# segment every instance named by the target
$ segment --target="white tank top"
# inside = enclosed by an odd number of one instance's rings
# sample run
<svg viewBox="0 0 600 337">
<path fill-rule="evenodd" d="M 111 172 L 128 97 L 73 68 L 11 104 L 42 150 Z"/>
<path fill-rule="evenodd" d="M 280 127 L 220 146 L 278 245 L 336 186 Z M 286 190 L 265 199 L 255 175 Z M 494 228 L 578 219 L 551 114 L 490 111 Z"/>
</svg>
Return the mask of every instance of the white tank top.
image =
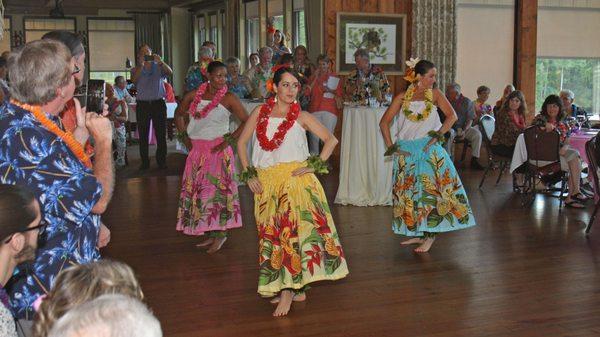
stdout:
<svg viewBox="0 0 600 337">
<path fill-rule="evenodd" d="M 280 147 L 273 151 L 266 151 L 262 149 L 256 137 L 254 137 L 253 145 L 252 162 L 255 167 L 264 168 L 270 167 L 280 163 L 294 162 L 296 161 L 301 162 L 307 159 L 309 154 L 306 135 L 306 131 L 297 120 L 292 127 L 288 131 Z M 267 127 L 267 138 L 271 140 L 278 127 L 286 118 L 270 117 Z"/>
<path fill-rule="evenodd" d="M 187 132 L 190 139 L 213 140 L 229 132 L 229 124 L 230 112 L 222 105 L 220 104 L 209 112 L 205 118 L 200 119 L 196 119 L 190 116 L 190 120 L 187 128 Z M 207 100 L 202 100 L 197 107 L 197 111 L 201 111 L 204 106 L 208 105 L 211 102 Z"/>
<path fill-rule="evenodd" d="M 398 129 L 396 135 L 396 139 L 407 140 L 412 140 L 426 137 L 428 132 L 432 130 L 438 131 L 442 125 L 438 114 L 437 107 L 434 105 L 427 119 L 419 122 L 415 122 L 408 120 L 402 110 L 397 116 L 397 121 Z M 410 104 L 411 111 L 418 112 L 425 110 L 425 101 L 412 101 Z"/>
</svg>

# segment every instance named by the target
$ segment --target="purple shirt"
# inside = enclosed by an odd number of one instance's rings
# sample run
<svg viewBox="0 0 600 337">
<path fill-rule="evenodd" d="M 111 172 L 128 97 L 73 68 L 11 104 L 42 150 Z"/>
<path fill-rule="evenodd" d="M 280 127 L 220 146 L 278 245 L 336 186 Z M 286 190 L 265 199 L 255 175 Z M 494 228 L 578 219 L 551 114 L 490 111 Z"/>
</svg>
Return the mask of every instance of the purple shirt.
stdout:
<svg viewBox="0 0 600 337">
<path fill-rule="evenodd" d="M 142 69 L 141 73 L 136 82 L 137 95 L 136 100 L 148 101 L 162 99 L 166 96 L 163 82 L 166 77 L 163 72 L 162 67 L 153 61 L 150 70 Z"/>
</svg>

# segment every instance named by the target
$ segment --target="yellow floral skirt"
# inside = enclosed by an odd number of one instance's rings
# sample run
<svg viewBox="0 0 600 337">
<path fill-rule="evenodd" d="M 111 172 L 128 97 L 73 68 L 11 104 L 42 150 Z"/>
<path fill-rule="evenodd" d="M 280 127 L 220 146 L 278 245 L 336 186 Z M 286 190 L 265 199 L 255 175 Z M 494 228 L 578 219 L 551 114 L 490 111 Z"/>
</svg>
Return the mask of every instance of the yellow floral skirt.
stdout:
<svg viewBox="0 0 600 337">
<path fill-rule="evenodd" d="M 423 151 L 430 138 L 426 137 L 414 140 L 397 140 L 402 151 L 406 151 L 411 154 L 407 156 L 400 155 L 394 163 L 393 180 L 393 211 L 394 215 L 393 230 L 396 234 L 421 237 L 431 233 L 445 232 L 467 228 L 476 225 L 475 220 L 465 191 L 451 159 L 445 149 L 438 143 L 431 146 L 427 152 Z"/>
<path fill-rule="evenodd" d="M 295 169 L 306 166 L 305 163 L 293 162 L 291 163 L 281 163 L 265 169 L 258 169 L 258 177 L 263 187 L 263 194 L 255 194 L 255 215 L 259 238 L 259 264 L 260 270 L 258 286 L 258 293 L 264 297 L 273 296 L 285 289 L 302 289 L 308 284 L 316 281 L 341 279 L 348 274 L 347 264 L 323 189 L 315 175 L 311 173 L 300 176 L 291 176 Z"/>
</svg>

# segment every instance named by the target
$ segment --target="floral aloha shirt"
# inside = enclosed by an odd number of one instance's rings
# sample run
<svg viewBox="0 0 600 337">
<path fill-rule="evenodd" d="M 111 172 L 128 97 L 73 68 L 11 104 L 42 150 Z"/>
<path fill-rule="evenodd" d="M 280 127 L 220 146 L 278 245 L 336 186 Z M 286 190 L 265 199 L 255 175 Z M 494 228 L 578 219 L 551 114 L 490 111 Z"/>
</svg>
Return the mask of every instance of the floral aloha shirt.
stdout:
<svg viewBox="0 0 600 337">
<path fill-rule="evenodd" d="M 4 184 L 14 184 L 28 187 L 40 202 L 43 219 L 48 225 L 44 234 L 39 240 L 35 262 L 18 266 L 15 275 L 8 286 L 11 303 L 16 318 L 33 319 L 33 302 L 50 290 L 58 273 L 71 265 L 87 263 L 100 258 L 97 243 L 100 225 L 100 216 L 90 212 L 99 199 L 103 188 L 94 176 L 92 170 L 84 166 L 61 139 L 46 129 L 27 111 L 6 101 L 0 107 L 0 182 Z M 58 117 L 48 115 L 59 127 L 63 127 Z"/>
<path fill-rule="evenodd" d="M 345 93 L 350 97 L 353 102 L 360 103 L 364 103 L 369 95 L 367 94 L 370 92 L 370 96 L 375 97 L 381 101 L 390 90 L 390 85 L 385 74 L 381 68 L 373 65 L 371 65 L 371 69 L 368 74 L 364 74 L 357 69 L 352 70 L 348 76 L 345 85 Z"/>
</svg>

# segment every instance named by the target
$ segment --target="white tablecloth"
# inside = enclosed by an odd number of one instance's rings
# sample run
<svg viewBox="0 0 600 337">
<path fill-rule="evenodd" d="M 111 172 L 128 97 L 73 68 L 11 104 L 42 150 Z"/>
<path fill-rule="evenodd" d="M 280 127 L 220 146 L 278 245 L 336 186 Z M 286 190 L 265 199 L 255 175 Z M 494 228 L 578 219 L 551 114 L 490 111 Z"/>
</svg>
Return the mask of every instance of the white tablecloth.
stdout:
<svg viewBox="0 0 600 337">
<path fill-rule="evenodd" d="M 527 161 L 527 152 L 523 134 L 520 134 L 517 139 L 510 167 L 510 171 L 511 173 Z"/>
<path fill-rule="evenodd" d="M 346 205 L 347 204 L 362 206 L 392 205 L 392 176 L 393 164 L 392 157 L 384 157 L 385 149 L 385 144 L 379 128 L 379 122 L 387 108 L 349 107 L 344 107 L 341 141 L 341 150 L 340 165 L 339 188 L 335 199 L 335 203 Z"/>
</svg>

